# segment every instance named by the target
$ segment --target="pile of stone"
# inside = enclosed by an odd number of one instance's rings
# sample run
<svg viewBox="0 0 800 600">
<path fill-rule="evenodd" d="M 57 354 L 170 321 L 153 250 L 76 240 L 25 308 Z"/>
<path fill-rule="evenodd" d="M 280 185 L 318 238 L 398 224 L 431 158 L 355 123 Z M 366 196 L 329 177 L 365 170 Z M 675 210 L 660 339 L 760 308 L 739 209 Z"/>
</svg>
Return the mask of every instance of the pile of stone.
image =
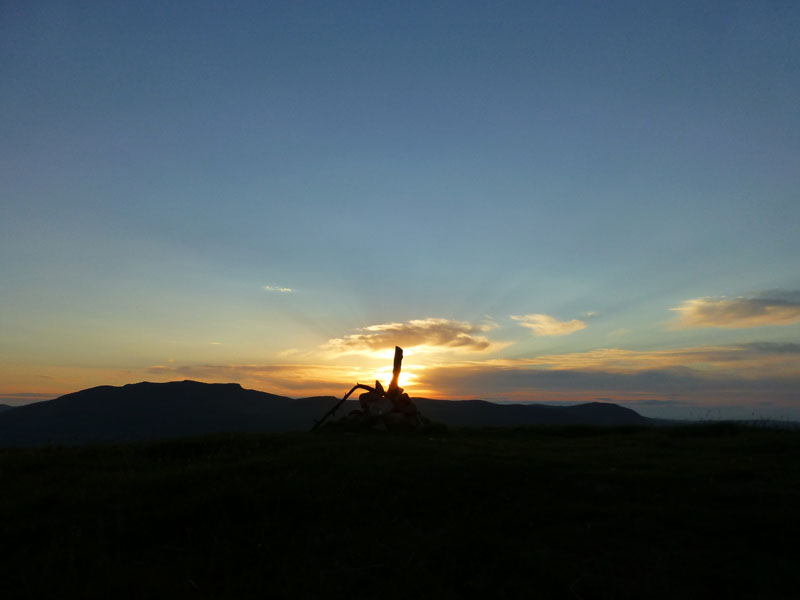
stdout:
<svg viewBox="0 0 800 600">
<path fill-rule="evenodd" d="M 366 391 L 359 396 L 359 409 L 352 410 L 347 416 L 335 422 L 349 429 L 388 429 L 417 428 L 423 423 L 415 404 L 398 384 L 402 365 L 403 351 L 401 347 L 395 347 L 395 352 L 392 379 L 388 388 L 384 389 L 381 383 L 376 380 L 374 387 L 358 383 L 329 411 L 320 420 L 316 421 L 312 431 L 317 429 L 329 418 L 334 416 L 336 412 L 356 389 L 362 389 Z"/>
</svg>

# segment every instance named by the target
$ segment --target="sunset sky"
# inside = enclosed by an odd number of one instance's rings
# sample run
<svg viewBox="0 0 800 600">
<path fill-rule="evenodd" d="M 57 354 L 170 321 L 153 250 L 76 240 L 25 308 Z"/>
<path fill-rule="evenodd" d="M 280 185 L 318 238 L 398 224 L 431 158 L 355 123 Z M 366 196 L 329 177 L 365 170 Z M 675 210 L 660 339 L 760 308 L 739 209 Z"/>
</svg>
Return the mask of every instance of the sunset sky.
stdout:
<svg viewBox="0 0 800 600">
<path fill-rule="evenodd" d="M 800 418 L 800 3 L 793 1 L 549 2 L 3 2 L 0 17 L 0 403 L 22 404 L 98 385 L 185 379 L 240 382 L 244 387 L 293 396 L 340 395 L 355 383 L 388 378 L 393 346 L 404 346 L 407 392 L 431 397 L 548 402 L 607 400 L 630 406 L 649 416 Z"/>
</svg>

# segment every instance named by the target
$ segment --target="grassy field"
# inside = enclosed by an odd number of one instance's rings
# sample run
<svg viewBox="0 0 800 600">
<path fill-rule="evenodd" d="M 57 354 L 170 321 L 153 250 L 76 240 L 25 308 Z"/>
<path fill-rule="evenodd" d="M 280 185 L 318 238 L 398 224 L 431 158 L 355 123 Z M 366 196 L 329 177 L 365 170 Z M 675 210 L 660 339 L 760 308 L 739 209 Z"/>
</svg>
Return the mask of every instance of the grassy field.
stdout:
<svg viewBox="0 0 800 600">
<path fill-rule="evenodd" d="M 4 598 L 123 597 L 150 598 L 156 596 L 215 598 L 320 596 L 458 598 L 479 593 L 488 597 L 595 598 L 797 598 L 800 588 L 800 435 L 793 432 L 722 426 L 640 429 L 562 428 L 454 431 L 434 435 L 326 434 L 227 435 L 137 445 L 0 450 L 0 595 Z"/>
</svg>

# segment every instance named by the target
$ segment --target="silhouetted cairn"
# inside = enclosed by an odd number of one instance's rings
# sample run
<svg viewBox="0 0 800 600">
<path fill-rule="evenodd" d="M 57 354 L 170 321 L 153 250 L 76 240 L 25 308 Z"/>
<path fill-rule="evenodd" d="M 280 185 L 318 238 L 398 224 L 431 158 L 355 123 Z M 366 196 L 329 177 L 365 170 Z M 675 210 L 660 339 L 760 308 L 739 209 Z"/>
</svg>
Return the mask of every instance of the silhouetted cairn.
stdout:
<svg viewBox="0 0 800 600">
<path fill-rule="evenodd" d="M 329 411 L 319 421 L 315 421 L 312 431 L 316 430 L 339 409 L 355 390 L 360 389 L 366 390 L 359 397 L 360 408 L 351 411 L 347 416 L 332 423 L 337 428 L 348 430 L 388 429 L 391 430 L 416 429 L 429 423 L 421 415 L 407 393 L 398 384 L 402 364 L 403 348 L 395 347 L 393 374 L 388 389 L 384 389 L 381 383 L 376 380 L 374 387 L 358 383 Z"/>
</svg>

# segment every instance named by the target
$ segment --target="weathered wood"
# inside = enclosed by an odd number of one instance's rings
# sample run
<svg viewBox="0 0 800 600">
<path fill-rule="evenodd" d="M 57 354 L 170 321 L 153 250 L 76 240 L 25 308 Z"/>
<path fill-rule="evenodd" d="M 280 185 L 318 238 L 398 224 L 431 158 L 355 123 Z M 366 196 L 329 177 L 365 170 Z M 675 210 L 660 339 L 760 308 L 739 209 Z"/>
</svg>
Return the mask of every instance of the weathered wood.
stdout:
<svg viewBox="0 0 800 600">
<path fill-rule="evenodd" d="M 402 365 L 403 355 L 403 349 L 396 345 L 395 350 L 393 368 L 393 375 L 386 394 L 389 397 L 394 397 L 397 393 L 399 387 L 398 383 Z"/>
<path fill-rule="evenodd" d="M 361 384 L 357 384 L 332 408 L 313 426 L 312 431 L 316 430 L 330 417 L 335 413 L 356 389 L 363 389 L 367 391 L 360 399 L 362 407 L 362 416 L 368 421 L 376 416 L 381 419 L 383 423 L 388 423 L 387 418 L 396 420 L 404 415 L 412 416 L 416 419 L 414 424 L 419 425 L 419 417 L 416 409 L 407 394 L 403 393 L 403 388 L 399 387 L 399 377 L 401 372 L 403 356 L 403 349 L 396 345 L 394 358 L 392 379 L 386 391 L 380 382 L 376 380 L 375 388 Z M 377 408 L 379 414 L 371 415 L 370 405 L 377 407 L 381 401 L 391 401 L 392 409 L 384 414 L 381 408 Z"/>
<path fill-rule="evenodd" d="M 369 386 L 357 383 L 351 390 L 347 392 L 341 400 L 323 416 L 320 420 L 316 421 L 311 431 L 317 430 L 328 418 L 332 416 L 356 389 L 363 389 L 373 393 L 375 390 Z"/>
</svg>

